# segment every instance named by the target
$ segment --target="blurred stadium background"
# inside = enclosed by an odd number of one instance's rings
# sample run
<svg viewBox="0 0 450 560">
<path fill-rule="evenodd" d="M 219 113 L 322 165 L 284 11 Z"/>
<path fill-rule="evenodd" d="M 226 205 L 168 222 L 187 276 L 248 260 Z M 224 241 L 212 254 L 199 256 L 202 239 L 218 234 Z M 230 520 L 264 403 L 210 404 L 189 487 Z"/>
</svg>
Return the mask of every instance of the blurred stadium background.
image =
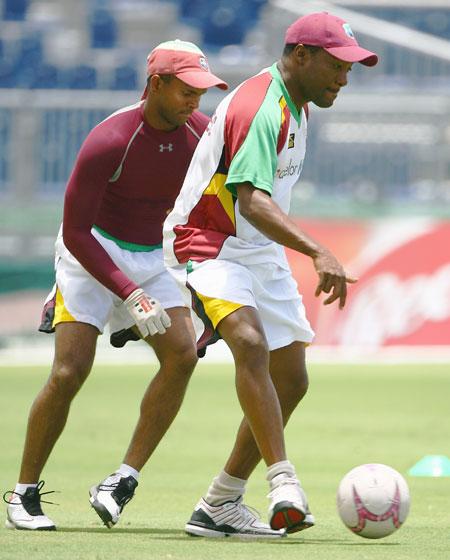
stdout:
<svg viewBox="0 0 450 560">
<path fill-rule="evenodd" d="M 353 288 L 345 311 L 322 307 L 313 297 L 315 277 L 308 260 L 289 252 L 289 257 L 318 336 L 312 352 L 322 356 L 394 357 L 408 348 L 406 356 L 449 357 L 450 339 L 450 0 L 341 0 L 334 2 L 282 0 L 0 0 L 0 359 L 38 359 L 40 350 L 48 363 L 50 338 L 36 333 L 42 303 L 53 282 L 53 245 L 62 215 L 63 193 L 76 153 L 88 131 L 99 121 L 119 107 L 136 102 L 145 83 L 145 55 L 161 41 L 177 37 L 203 46 L 213 70 L 234 86 L 280 57 L 285 27 L 300 15 L 325 9 L 348 20 L 361 43 L 380 54 L 380 62 L 373 70 L 355 66 L 348 86 L 331 110 L 312 110 L 304 172 L 294 192 L 292 211 L 304 228 L 332 248 L 361 281 Z M 201 108 L 211 115 L 222 94 L 209 91 Z M 139 358 L 138 344 L 130 350 L 113 354 L 113 360 Z"/>
</svg>

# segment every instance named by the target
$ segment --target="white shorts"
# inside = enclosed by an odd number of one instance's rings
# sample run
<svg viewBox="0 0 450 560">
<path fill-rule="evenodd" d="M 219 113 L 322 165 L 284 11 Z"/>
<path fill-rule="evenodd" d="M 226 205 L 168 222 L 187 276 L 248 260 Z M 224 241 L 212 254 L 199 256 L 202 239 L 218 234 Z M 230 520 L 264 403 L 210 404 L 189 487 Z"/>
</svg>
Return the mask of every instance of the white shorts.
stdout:
<svg viewBox="0 0 450 560">
<path fill-rule="evenodd" d="M 198 339 L 198 347 L 202 348 L 216 341 L 221 337 L 215 328 L 223 318 L 242 306 L 250 306 L 258 309 L 270 350 L 274 350 L 288 345 L 295 341 L 310 343 L 314 337 L 314 333 L 307 319 L 301 296 L 290 271 L 273 263 L 253 265 L 244 265 L 229 261 L 216 259 L 192 264 L 192 271 L 180 275 L 179 271 L 171 270 L 177 280 L 184 283 L 191 292 L 193 310 L 202 324 L 203 333 L 199 336 L 198 331 L 199 320 L 195 321 Z"/>
<path fill-rule="evenodd" d="M 122 304 L 122 300 L 88 273 L 65 246 L 60 232 L 55 244 L 55 260 L 56 282 L 45 303 L 39 330 L 45 332 L 53 332 L 56 324 L 63 322 L 81 322 L 93 325 L 102 333 L 106 324 L 109 322 L 111 333 L 134 326 L 134 321 Z M 145 252 L 133 252 L 121 248 L 113 241 L 105 238 L 93 229 L 92 234 L 100 243 L 120 270 L 143 289 L 146 293 L 160 301 L 161 305 L 165 308 L 185 306 L 182 294 L 176 282 L 164 267 L 162 249 Z"/>
</svg>

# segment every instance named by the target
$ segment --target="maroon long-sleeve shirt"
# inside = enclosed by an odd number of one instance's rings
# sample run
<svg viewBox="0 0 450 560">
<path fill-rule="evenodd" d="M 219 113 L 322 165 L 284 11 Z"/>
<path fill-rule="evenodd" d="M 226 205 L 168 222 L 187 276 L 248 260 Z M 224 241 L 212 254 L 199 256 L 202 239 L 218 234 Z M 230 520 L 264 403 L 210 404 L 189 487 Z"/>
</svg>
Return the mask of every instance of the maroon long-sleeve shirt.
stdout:
<svg viewBox="0 0 450 560">
<path fill-rule="evenodd" d="M 178 194 L 195 148 L 209 121 L 207 116 L 196 110 L 185 124 L 170 133 L 154 129 L 145 122 L 143 114 L 143 102 L 135 105 L 121 109 L 96 126 L 87 137 L 80 150 L 66 190 L 64 205 L 63 236 L 65 245 L 85 269 L 101 283 L 124 300 L 138 286 L 118 268 L 90 231 L 94 225 L 116 239 L 136 245 L 154 246 L 162 243 L 162 225 Z"/>
</svg>

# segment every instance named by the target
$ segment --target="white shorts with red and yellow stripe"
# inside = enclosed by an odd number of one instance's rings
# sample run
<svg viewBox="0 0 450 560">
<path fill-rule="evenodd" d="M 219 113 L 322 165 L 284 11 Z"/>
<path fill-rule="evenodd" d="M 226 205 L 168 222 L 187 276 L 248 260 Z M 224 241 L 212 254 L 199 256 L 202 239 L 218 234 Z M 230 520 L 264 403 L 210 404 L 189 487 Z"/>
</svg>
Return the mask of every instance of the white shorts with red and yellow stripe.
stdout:
<svg viewBox="0 0 450 560">
<path fill-rule="evenodd" d="M 61 233 L 55 244 L 56 255 L 55 260 L 56 283 L 45 301 L 39 331 L 50 333 L 54 331 L 56 325 L 63 322 L 79 322 L 91 324 L 102 333 L 107 323 L 112 333 L 133 326 L 134 321 L 123 305 L 123 301 L 89 274 L 64 245 Z M 93 229 L 93 234 L 119 268 L 148 294 L 159 301 L 164 308 L 186 306 L 180 288 L 164 267 L 162 249 L 157 249 L 147 252 L 135 252 L 120 248 L 113 240 L 107 239 Z"/>
<path fill-rule="evenodd" d="M 291 271 L 274 263 L 244 265 L 225 260 L 215 259 L 199 263 L 190 261 L 186 269 L 169 269 L 180 284 L 188 288 L 191 294 L 193 311 L 196 317 L 195 323 L 198 339 L 197 348 L 201 349 L 221 338 L 217 330 L 220 321 L 241 307 L 246 306 L 254 307 L 258 311 L 270 350 L 274 350 L 288 345 L 295 341 L 310 343 L 314 337 L 314 333 L 306 317 L 305 309 L 295 281 L 292 276 Z"/>
</svg>

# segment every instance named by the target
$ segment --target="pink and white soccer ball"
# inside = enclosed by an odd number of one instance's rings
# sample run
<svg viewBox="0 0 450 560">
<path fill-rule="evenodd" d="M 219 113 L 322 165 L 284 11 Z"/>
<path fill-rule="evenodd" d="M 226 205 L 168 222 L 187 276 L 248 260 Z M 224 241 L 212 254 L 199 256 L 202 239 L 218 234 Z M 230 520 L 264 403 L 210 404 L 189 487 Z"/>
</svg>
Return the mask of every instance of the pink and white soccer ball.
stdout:
<svg viewBox="0 0 450 560">
<path fill-rule="evenodd" d="M 402 475 L 392 468 L 382 464 L 365 464 L 356 467 L 346 474 L 340 483 L 337 494 L 337 507 L 340 518 L 349 529 L 357 535 L 367 538 L 375 539 L 384 537 L 396 531 L 405 521 L 409 511 L 410 503 L 410 497 L 408 485 Z"/>
</svg>

